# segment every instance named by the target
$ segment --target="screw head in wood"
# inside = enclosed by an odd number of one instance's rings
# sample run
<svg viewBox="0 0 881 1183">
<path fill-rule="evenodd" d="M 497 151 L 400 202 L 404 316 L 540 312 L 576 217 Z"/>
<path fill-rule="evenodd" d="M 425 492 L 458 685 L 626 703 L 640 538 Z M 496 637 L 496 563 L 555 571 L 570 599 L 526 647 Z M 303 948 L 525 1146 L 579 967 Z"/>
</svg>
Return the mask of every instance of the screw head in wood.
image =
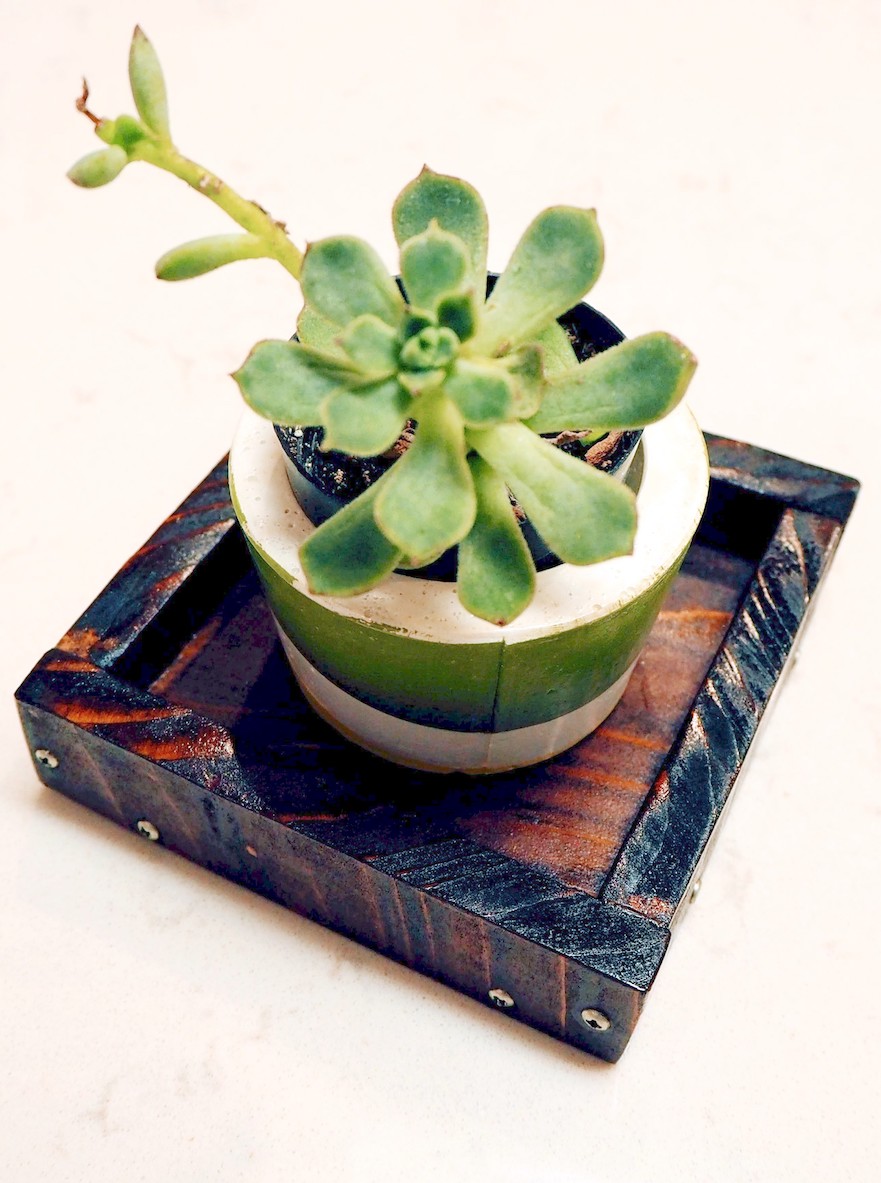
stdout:
<svg viewBox="0 0 881 1183">
<path fill-rule="evenodd" d="M 493 1003 L 501 1009 L 506 1009 L 514 1007 L 515 1003 L 513 997 L 505 990 L 498 988 L 493 988 L 488 991 L 488 996 Z"/>
<path fill-rule="evenodd" d="M 147 819 L 139 819 L 136 824 L 136 831 L 143 837 L 148 840 L 153 842 L 158 841 L 160 836 L 157 828 Z"/>
<path fill-rule="evenodd" d="M 612 1024 L 609 1018 L 602 1012 L 596 1009 L 591 1008 L 587 1008 L 581 1011 L 581 1018 L 585 1025 L 594 1031 L 603 1032 L 609 1030 Z"/>
<path fill-rule="evenodd" d="M 57 767 L 59 762 L 57 757 L 49 750 L 44 748 L 35 749 L 34 755 L 35 759 L 43 766 L 53 769 Z"/>
</svg>

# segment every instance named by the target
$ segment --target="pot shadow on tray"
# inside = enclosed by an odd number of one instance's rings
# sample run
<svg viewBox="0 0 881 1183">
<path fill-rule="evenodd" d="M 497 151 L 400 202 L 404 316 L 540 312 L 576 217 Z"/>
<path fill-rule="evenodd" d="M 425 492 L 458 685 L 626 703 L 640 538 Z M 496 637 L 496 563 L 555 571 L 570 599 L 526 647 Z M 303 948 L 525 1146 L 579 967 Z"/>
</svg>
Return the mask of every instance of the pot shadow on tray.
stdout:
<svg viewBox="0 0 881 1183">
<path fill-rule="evenodd" d="M 485 777 L 443 776 L 400 768 L 351 745 L 311 711 L 292 676 L 240 538 L 232 539 L 222 568 L 225 587 L 212 607 L 161 669 L 145 680 L 153 692 L 226 726 L 233 736 L 244 804 L 368 862 L 446 843 L 455 858 L 489 851 L 553 873 L 570 887 L 597 896 L 683 722 L 753 572 L 761 549 L 754 536 L 740 548 L 725 526 L 725 505 L 714 505 L 690 551 L 641 656 L 624 697 L 604 725 L 591 736 L 554 759 L 525 770 Z"/>
</svg>

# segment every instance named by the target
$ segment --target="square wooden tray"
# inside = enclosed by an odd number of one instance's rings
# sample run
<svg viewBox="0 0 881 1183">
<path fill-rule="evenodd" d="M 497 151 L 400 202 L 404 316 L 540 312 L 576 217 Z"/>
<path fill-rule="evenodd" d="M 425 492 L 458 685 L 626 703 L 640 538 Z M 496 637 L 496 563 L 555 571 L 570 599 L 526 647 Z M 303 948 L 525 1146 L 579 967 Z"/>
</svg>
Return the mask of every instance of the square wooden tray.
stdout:
<svg viewBox="0 0 881 1183">
<path fill-rule="evenodd" d="M 611 1061 L 621 1056 L 666 951 L 672 927 L 691 897 L 750 745 L 792 652 L 857 495 L 856 481 L 735 441 L 707 436 L 713 475 L 705 518 L 621 703 L 600 730 L 564 755 L 526 771 L 484 778 L 442 777 L 403 770 L 353 748 L 311 713 L 288 670 L 229 502 L 225 462 L 219 465 L 123 568 L 74 626 L 41 660 L 17 691 L 20 714 L 39 775 L 46 784 L 147 838 L 577 1047 Z"/>
</svg>

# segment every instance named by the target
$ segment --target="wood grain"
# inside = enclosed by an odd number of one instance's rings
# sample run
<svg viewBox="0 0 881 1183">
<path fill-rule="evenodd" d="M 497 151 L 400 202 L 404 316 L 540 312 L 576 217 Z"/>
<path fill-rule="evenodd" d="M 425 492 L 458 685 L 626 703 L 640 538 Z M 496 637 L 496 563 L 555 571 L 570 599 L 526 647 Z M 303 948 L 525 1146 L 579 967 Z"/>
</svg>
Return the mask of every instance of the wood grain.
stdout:
<svg viewBox="0 0 881 1183">
<path fill-rule="evenodd" d="M 713 485 L 705 519 L 617 709 L 594 735 L 553 761 L 513 774 L 484 778 L 440 777 L 403 770 L 355 749 L 314 716 L 301 697 L 284 659 L 225 493 L 225 467 L 220 464 L 120 572 L 60 642 L 40 661 L 17 692 L 21 717 L 31 750 L 49 749 L 58 764 L 36 766 L 44 782 L 131 830 L 146 817 L 170 849 L 487 1003 L 491 988 L 506 990 L 516 1003 L 503 1013 L 611 1061 L 622 1053 L 668 946 L 671 926 L 704 859 L 769 700 L 784 670 L 856 495 L 854 481 L 736 443 L 710 439 Z M 593 1031 L 579 1018 L 584 1007 L 602 1009 L 613 1023 L 607 1032 Z"/>
</svg>

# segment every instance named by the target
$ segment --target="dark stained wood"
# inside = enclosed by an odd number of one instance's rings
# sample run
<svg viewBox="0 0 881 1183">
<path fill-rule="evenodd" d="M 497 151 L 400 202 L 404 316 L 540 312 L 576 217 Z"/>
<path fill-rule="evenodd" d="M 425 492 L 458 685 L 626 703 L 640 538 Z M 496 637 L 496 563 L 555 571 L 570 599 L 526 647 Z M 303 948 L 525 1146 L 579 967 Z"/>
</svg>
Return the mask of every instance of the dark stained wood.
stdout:
<svg viewBox="0 0 881 1183">
<path fill-rule="evenodd" d="M 765 501 L 776 501 L 781 506 L 803 509 L 845 524 L 850 516 L 860 487 L 855 479 L 742 442 L 711 434 L 706 434 L 711 464 L 711 475 L 717 485 L 752 492 Z"/>
<path fill-rule="evenodd" d="M 622 848 L 602 897 L 608 902 L 622 905 L 669 924 L 682 902 L 732 790 L 761 718 L 792 654 L 795 641 L 843 529 L 837 520 L 790 508 L 785 510 L 737 613 L 702 684 L 680 735 L 644 804 L 637 826 Z"/>
<path fill-rule="evenodd" d="M 621 703 L 601 728 L 581 744 L 548 763 L 505 779 L 506 791 L 502 802 L 466 818 L 460 814 L 459 825 L 479 842 L 519 860 L 551 869 L 566 883 L 594 895 L 598 894 L 674 741 L 752 575 L 751 564 L 697 544 L 693 546 L 638 663 Z"/>
<path fill-rule="evenodd" d="M 301 697 L 284 658 L 230 508 L 221 464 L 130 561 L 53 650 L 38 663 L 17 694 L 31 751 L 51 750 L 57 766 L 36 765 L 44 782 L 132 830 L 146 817 L 169 848 L 491 1005 L 489 990 L 507 990 L 516 1004 L 504 1013 L 609 1060 L 621 1055 L 667 947 L 671 926 L 704 859 L 749 747 L 832 555 L 855 493 L 854 482 L 744 445 L 711 439 L 712 491 L 705 519 L 618 708 L 594 735 L 553 761 L 513 774 L 482 778 L 440 777 L 403 770 L 356 750 L 313 715 Z M 607 1032 L 593 1031 L 579 1018 L 584 1007 L 600 1008 L 613 1022 Z"/>
</svg>

